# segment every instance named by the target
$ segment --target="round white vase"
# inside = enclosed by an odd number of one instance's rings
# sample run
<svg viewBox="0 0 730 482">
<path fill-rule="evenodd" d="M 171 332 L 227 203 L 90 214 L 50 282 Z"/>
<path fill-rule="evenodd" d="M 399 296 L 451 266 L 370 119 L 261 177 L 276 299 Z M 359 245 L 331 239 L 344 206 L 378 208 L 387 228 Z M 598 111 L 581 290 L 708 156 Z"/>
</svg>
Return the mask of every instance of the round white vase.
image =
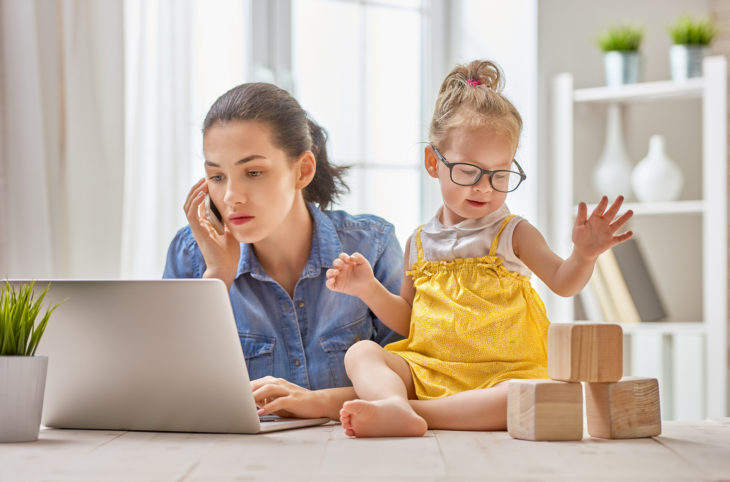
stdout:
<svg viewBox="0 0 730 482">
<path fill-rule="evenodd" d="M 680 168 L 665 154 L 665 141 L 662 135 L 653 135 L 650 139 L 648 155 L 638 163 L 632 173 L 631 179 L 634 192 L 638 199 L 643 202 L 660 202 L 677 200 L 683 187 L 683 175 Z"/>
<path fill-rule="evenodd" d="M 616 104 L 609 104 L 607 110 L 607 121 L 604 147 L 593 175 L 594 187 L 599 195 L 607 195 L 611 200 L 621 195 L 629 199 L 631 190 L 631 177 L 633 165 L 627 154 L 623 140 L 621 116 L 621 107 Z"/>
</svg>

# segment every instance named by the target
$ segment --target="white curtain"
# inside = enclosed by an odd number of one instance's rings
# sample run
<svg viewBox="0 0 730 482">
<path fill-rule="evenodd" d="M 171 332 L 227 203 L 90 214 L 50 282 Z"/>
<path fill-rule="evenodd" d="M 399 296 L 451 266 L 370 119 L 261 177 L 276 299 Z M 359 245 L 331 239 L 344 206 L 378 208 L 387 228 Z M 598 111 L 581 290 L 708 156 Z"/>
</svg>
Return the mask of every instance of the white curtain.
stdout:
<svg viewBox="0 0 730 482">
<path fill-rule="evenodd" d="M 125 278 L 159 278 L 163 270 L 167 248 L 176 231 L 187 223 L 182 207 L 191 185 L 204 174 L 202 154 L 201 129 L 205 113 L 216 97 L 243 80 L 247 62 L 248 2 L 240 0 L 160 0 L 153 2 L 145 0 L 125 0 L 126 121 L 123 230 L 122 241 L 121 276 Z"/>
<path fill-rule="evenodd" d="M 3 223 L 0 263 L 1 276 L 32 278 L 55 277 L 118 277 L 121 227 L 121 183 L 123 163 L 123 115 L 122 6 L 117 1 L 67 0 L 57 2 L 38 0 L 0 0 L 0 69 L 3 77 L 0 89 L 0 152 Z"/>
<path fill-rule="evenodd" d="M 126 0 L 125 8 L 126 120 L 123 233 L 122 243 L 121 276 L 127 278 L 160 278 L 162 271 L 165 250 L 175 232 L 183 225 L 182 205 L 190 180 L 190 158 L 193 152 L 190 130 L 191 114 L 191 54 L 193 45 L 191 35 L 192 0 L 162 0 L 154 2 L 143 0 Z"/>
</svg>

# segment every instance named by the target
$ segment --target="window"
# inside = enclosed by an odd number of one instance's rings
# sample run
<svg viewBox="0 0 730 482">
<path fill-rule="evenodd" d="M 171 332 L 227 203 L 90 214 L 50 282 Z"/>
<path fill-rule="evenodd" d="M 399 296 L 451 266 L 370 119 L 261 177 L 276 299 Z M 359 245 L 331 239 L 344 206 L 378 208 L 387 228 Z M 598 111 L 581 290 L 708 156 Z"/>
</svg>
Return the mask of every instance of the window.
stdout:
<svg viewBox="0 0 730 482">
<path fill-rule="evenodd" d="M 421 204 L 422 155 L 425 144 L 428 121 L 423 109 L 422 27 L 426 10 L 420 0 L 383 1 L 323 0 L 295 0 L 291 2 L 292 38 L 291 65 L 293 91 L 301 104 L 329 133 L 328 153 L 333 163 L 352 166 L 346 178 L 351 192 L 342 198 L 338 207 L 352 213 L 371 213 L 384 217 L 395 225 L 398 238 L 402 244 L 422 219 Z"/>
</svg>

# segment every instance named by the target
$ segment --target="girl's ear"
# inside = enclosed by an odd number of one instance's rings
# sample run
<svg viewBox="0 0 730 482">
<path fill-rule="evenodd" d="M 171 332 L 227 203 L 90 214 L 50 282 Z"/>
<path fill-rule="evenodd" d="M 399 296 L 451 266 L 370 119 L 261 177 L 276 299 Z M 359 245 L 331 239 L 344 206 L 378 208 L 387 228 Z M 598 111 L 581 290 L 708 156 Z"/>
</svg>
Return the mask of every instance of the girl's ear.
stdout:
<svg viewBox="0 0 730 482">
<path fill-rule="evenodd" d="M 438 178 L 438 159 L 432 147 L 429 144 L 425 149 L 424 162 L 426 170 L 429 175 L 434 178 Z"/>
<path fill-rule="evenodd" d="M 300 155 L 296 162 L 296 183 L 295 187 L 298 189 L 303 189 L 308 186 L 313 179 L 316 172 L 316 160 L 312 152 L 306 151 Z"/>
</svg>

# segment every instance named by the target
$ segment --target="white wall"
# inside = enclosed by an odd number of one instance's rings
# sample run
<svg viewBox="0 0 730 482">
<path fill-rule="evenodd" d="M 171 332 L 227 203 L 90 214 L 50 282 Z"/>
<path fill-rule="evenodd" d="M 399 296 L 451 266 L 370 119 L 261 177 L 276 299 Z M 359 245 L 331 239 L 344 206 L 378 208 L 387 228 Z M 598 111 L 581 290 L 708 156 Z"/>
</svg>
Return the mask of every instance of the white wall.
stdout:
<svg viewBox="0 0 730 482">
<path fill-rule="evenodd" d="M 537 211 L 538 181 L 540 177 L 540 166 L 537 153 L 537 8 L 538 0 L 512 0 L 508 2 L 497 0 L 457 0 L 449 3 L 453 9 L 451 21 L 452 45 L 450 69 L 455 64 L 477 59 L 493 60 L 503 69 L 505 76 L 505 95 L 515 106 L 523 118 L 523 131 L 516 157 L 529 177 L 518 190 L 508 196 L 507 202 L 511 211 L 525 217 L 538 226 L 543 225 Z"/>
</svg>

